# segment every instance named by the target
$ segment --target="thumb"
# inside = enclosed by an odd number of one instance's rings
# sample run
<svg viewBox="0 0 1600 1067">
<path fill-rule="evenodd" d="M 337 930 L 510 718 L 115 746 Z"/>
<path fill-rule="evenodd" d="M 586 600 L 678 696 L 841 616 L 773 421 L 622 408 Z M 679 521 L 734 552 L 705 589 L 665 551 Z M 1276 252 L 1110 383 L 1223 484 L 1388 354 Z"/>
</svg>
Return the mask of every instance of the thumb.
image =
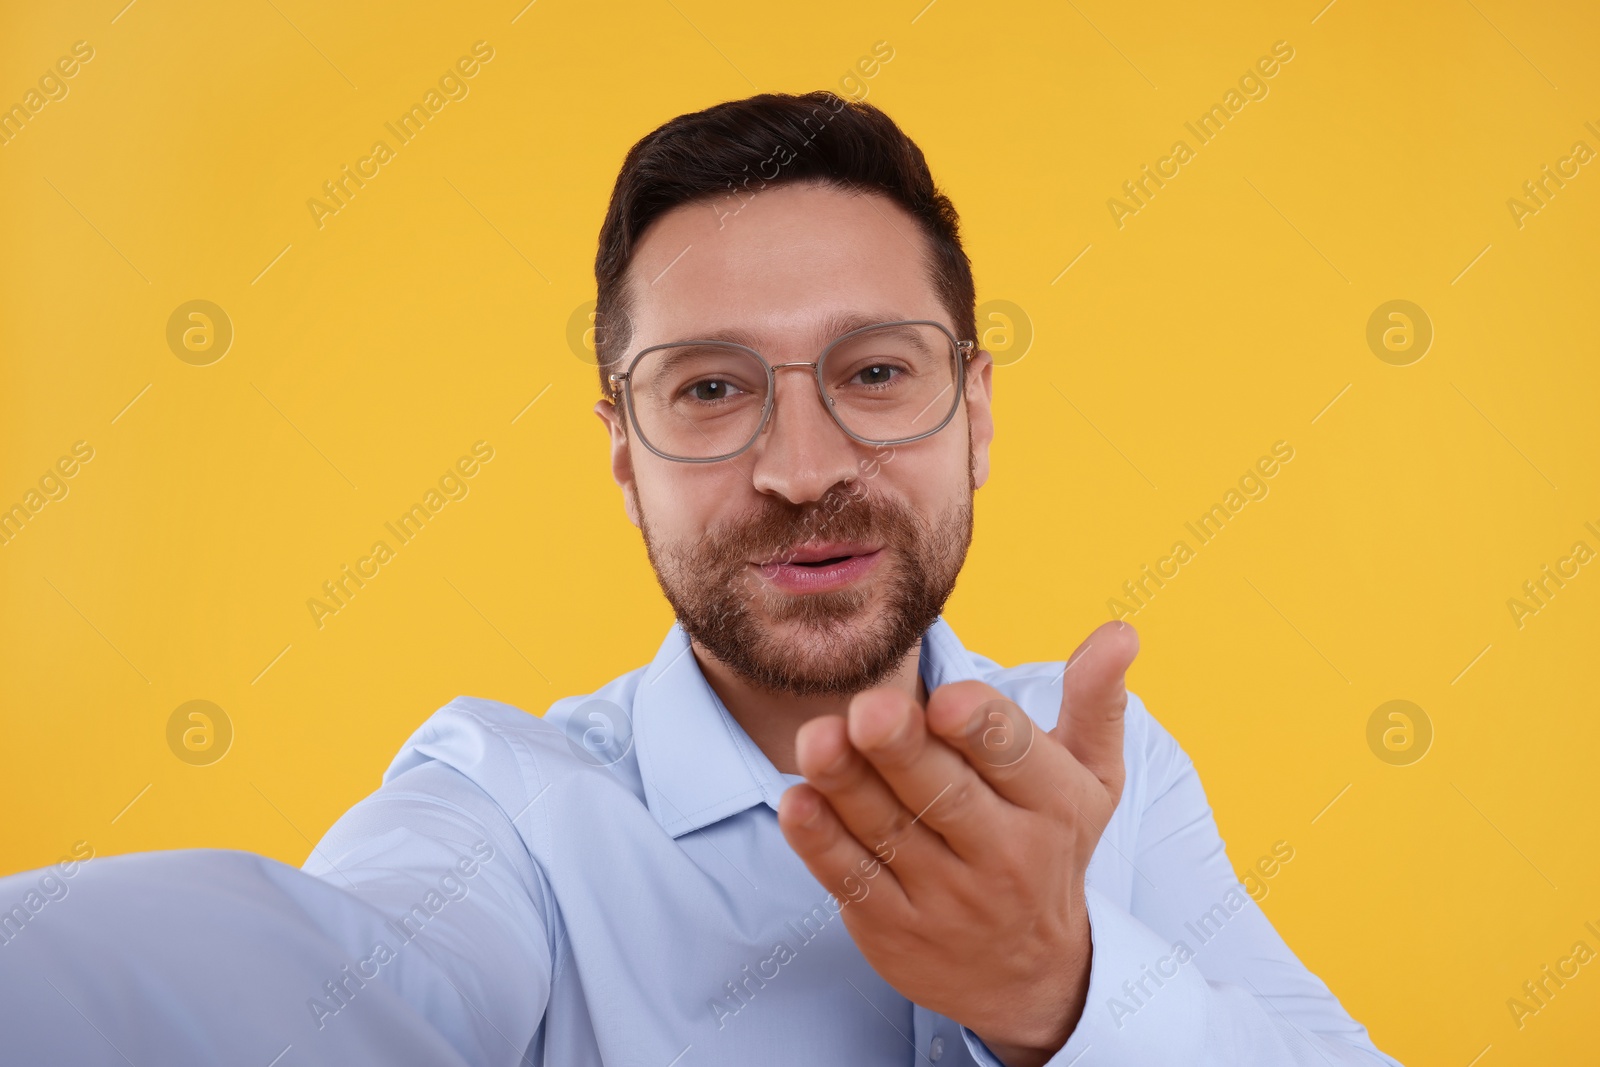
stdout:
<svg viewBox="0 0 1600 1067">
<path fill-rule="evenodd" d="M 1119 798 L 1124 778 L 1123 755 L 1123 721 L 1127 700 L 1125 674 L 1140 649 L 1136 631 L 1124 621 L 1111 621 L 1099 627 L 1069 657 L 1064 674 L 1061 714 L 1052 735 L 1059 741 L 1110 790 L 1114 798 Z"/>
</svg>

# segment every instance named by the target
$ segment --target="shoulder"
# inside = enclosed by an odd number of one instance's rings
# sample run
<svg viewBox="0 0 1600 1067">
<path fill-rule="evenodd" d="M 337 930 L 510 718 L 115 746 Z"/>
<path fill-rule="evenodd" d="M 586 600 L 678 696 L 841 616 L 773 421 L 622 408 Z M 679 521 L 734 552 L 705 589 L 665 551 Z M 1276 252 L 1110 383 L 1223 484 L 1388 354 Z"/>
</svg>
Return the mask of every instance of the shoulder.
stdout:
<svg viewBox="0 0 1600 1067">
<path fill-rule="evenodd" d="M 386 785 L 408 772 L 431 763 L 450 766 L 503 804 L 528 804 L 539 792 L 564 779 L 626 781 L 637 762 L 632 750 L 631 707 L 643 668 L 638 668 L 591 692 L 556 699 L 540 715 L 495 699 L 460 695 L 435 711 L 407 739 L 382 776 Z"/>
</svg>

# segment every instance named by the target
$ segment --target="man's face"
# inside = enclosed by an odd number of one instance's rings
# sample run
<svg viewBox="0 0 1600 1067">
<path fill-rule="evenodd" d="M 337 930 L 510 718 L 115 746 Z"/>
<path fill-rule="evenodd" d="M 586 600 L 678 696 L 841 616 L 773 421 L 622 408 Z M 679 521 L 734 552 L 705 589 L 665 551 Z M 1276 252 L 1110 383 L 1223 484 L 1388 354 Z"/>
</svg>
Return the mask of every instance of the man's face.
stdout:
<svg viewBox="0 0 1600 1067">
<path fill-rule="evenodd" d="M 768 691 L 798 695 L 852 694 L 877 683 L 898 667 L 950 595 L 971 540 L 973 491 L 988 479 L 991 359 L 980 351 L 965 370 L 965 398 L 949 424 L 931 437 L 897 446 L 866 446 L 846 436 L 824 408 L 809 368 L 778 370 L 772 417 L 757 441 L 739 457 L 711 463 L 682 463 L 661 458 L 643 446 L 609 403 L 595 406 L 611 433 L 613 471 L 632 521 L 640 527 L 660 584 L 689 636 L 749 683 Z M 681 206 L 658 219 L 638 244 L 630 269 L 632 335 L 626 357 L 648 346 L 739 328 L 769 363 L 810 362 L 837 335 L 828 322 L 931 319 L 956 330 L 928 278 L 928 243 L 915 219 L 882 194 L 856 194 L 814 184 L 793 184 L 764 189 L 742 204 L 734 199 Z"/>
</svg>

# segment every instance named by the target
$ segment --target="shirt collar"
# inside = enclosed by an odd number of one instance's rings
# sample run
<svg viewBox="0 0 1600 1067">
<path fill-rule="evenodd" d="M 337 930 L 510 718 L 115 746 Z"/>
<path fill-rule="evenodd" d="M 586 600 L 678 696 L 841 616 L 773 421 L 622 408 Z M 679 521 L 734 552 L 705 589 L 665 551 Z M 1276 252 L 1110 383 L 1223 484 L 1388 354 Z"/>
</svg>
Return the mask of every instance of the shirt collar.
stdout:
<svg viewBox="0 0 1600 1067">
<path fill-rule="evenodd" d="M 782 793 L 800 777 L 781 775 L 735 720 L 703 676 L 682 626 L 674 624 L 638 683 L 633 706 L 634 741 L 647 806 L 663 829 L 676 838 L 764 802 L 775 811 Z M 918 671 L 929 691 L 954 681 L 981 677 L 970 655 L 941 616 L 923 635 Z"/>
</svg>

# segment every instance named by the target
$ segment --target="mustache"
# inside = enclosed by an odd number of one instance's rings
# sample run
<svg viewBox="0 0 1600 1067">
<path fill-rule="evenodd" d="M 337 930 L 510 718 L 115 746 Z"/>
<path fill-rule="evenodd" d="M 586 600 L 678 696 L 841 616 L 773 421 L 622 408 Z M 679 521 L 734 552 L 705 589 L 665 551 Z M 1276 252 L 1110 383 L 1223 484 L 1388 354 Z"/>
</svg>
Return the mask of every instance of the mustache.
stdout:
<svg viewBox="0 0 1600 1067">
<path fill-rule="evenodd" d="M 753 561 L 764 567 L 788 562 L 796 546 L 814 540 L 898 540 L 908 526 L 903 506 L 897 502 L 872 498 L 862 487 L 833 487 L 820 500 L 802 506 L 769 496 L 751 513 L 726 522 L 707 532 L 699 554 L 732 570 Z"/>
</svg>

